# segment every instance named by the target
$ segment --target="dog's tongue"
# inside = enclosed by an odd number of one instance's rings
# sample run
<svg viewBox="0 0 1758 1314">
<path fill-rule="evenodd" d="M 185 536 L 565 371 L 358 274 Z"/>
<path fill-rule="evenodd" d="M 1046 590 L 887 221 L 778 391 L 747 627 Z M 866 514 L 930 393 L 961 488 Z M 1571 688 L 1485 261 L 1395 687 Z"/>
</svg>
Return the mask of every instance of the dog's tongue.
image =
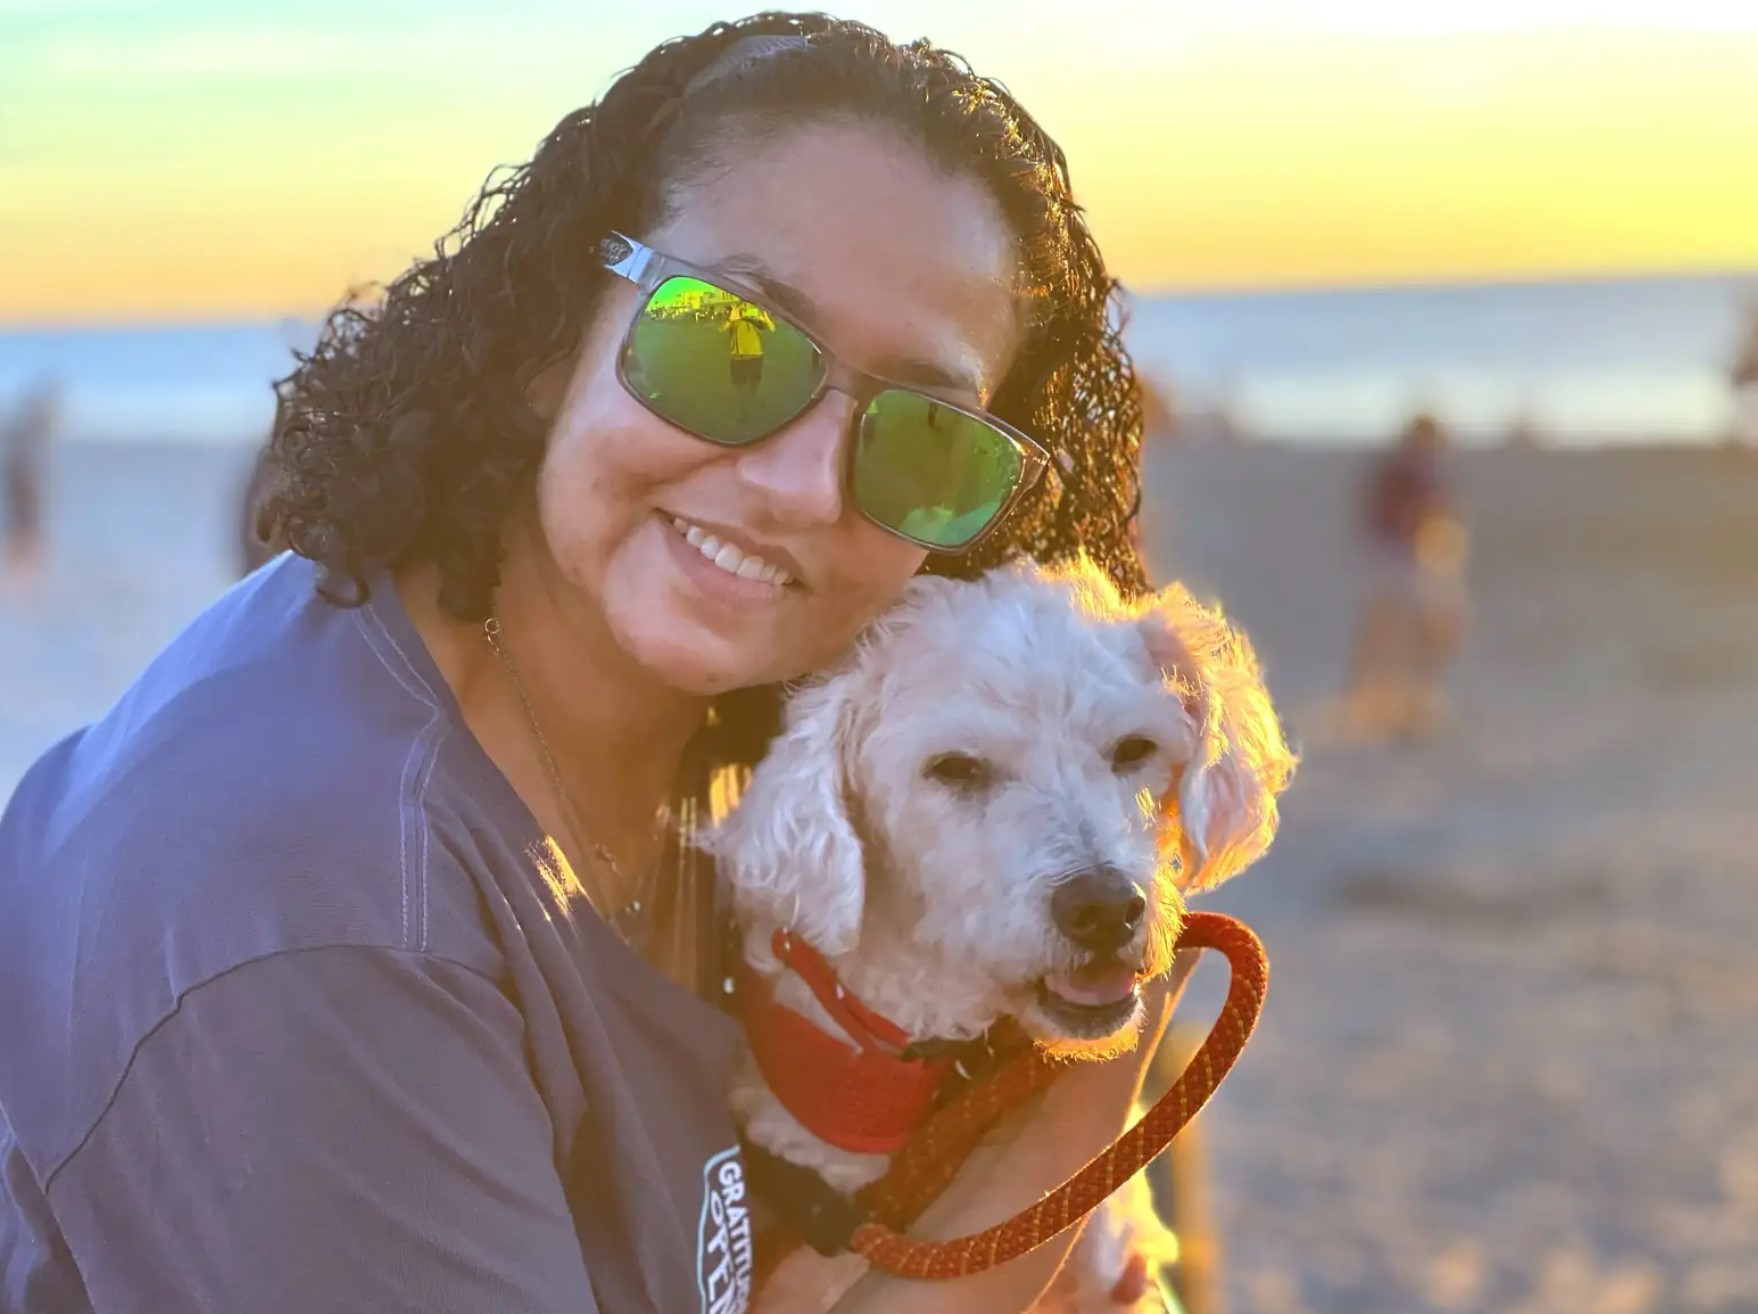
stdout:
<svg viewBox="0 0 1758 1314">
<path fill-rule="evenodd" d="M 1124 964 L 1113 961 L 1088 964 L 1069 973 L 1052 975 L 1045 979 L 1046 988 L 1072 1003 L 1087 1006 L 1100 1006 L 1118 1003 L 1130 996 L 1137 984 L 1136 972 Z"/>
</svg>

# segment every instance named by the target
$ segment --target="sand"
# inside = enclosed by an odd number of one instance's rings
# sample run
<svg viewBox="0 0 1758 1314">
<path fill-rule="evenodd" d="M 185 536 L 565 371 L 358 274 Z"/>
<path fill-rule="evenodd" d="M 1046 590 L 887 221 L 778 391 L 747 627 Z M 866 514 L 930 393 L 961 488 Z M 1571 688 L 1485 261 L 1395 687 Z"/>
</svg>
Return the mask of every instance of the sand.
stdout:
<svg viewBox="0 0 1758 1314">
<path fill-rule="evenodd" d="M 1710 452 L 1471 452 L 1460 457 L 1472 530 L 1476 632 L 1455 680 L 1460 724 L 1447 740 L 1407 749 L 1350 744 L 1327 713 L 1349 641 L 1350 558 L 1343 514 L 1356 456 L 1340 452 L 1208 447 L 1151 454 L 1145 515 L 1155 570 L 1220 596 L 1255 637 L 1305 762 L 1286 804 L 1285 831 L 1268 860 L 1210 901 L 1250 919 L 1269 943 L 1275 975 L 1263 1028 L 1206 1118 L 1233 1310 L 1245 1314 L 1497 1311 L 1501 1314 L 1626 1314 L 1758 1310 L 1758 626 L 1758 462 Z M 49 571 L 29 592 L 0 593 L 0 795 L 58 734 L 101 711 L 143 662 L 229 580 L 242 449 L 66 446 L 55 455 Z M 1219 999 L 1219 968 L 1204 967 L 1189 1001 L 1192 1017 Z"/>
<path fill-rule="evenodd" d="M 1566 1314 L 1758 1310 L 1758 764 L 1758 462 L 1719 453 L 1470 452 L 1460 462 L 1474 542 L 1475 635 L 1455 679 L 1460 724 L 1447 741 L 1404 750 L 1353 745 L 1332 731 L 1327 705 L 1348 649 L 1346 505 L 1353 458 L 1341 454 L 1212 449 L 1153 453 L 1148 502 L 1155 568 L 1219 595 L 1254 636 L 1305 761 L 1287 801 L 1284 830 L 1271 856 L 1213 901 L 1252 920 L 1271 949 L 1274 982 L 1260 1033 L 1208 1118 L 1234 1310 L 1255 1313 L 1473 1311 Z"/>
</svg>

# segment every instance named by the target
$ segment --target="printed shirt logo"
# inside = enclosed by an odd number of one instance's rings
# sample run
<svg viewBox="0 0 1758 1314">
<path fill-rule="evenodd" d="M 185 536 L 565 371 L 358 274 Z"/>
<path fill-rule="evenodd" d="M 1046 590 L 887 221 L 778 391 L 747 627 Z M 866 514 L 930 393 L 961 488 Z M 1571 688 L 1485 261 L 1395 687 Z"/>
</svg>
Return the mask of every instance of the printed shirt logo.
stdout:
<svg viewBox="0 0 1758 1314">
<path fill-rule="evenodd" d="M 704 1202 L 699 1226 L 697 1275 L 702 1314 L 743 1314 L 750 1301 L 753 1279 L 752 1230 L 742 1161 L 736 1146 L 717 1154 L 704 1165 Z"/>
</svg>

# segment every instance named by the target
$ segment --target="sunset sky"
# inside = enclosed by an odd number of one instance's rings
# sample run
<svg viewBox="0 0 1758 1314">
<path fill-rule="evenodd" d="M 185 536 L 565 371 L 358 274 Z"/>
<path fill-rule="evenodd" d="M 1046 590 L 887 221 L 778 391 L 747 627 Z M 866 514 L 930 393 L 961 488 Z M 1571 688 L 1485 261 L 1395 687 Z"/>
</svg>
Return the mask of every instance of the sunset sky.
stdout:
<svg viewBox="0 0 1758 1314">
<path fill-rule="evenodd" d="M 904 38 L 928 34 L 1008 84 L 1062 142 L 1110 263 L 1137 289 L 1247 287 L 1758 267 L 1758 0 L 874 0 L 835 7 Z M 307 312 L 332 302 L 350 282 L 392 275 L 451 224 L 492 165 L 522 159 L 560 114 L 590 100 L 655 42 L 736 12 L 721 4 L 663 0 L 513 0 L 465 5 L 412 0 L 307 0 L 296 7 L 245 0 L 0 0 L 0 321 L 23 323 L 259 317 Z"/>
</svg>

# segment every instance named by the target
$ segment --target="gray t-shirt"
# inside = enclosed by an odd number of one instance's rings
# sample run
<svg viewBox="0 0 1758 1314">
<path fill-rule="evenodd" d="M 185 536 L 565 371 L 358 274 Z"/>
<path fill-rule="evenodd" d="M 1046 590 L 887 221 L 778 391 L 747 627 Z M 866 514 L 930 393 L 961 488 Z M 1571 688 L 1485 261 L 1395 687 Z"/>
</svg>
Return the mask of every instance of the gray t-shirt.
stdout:
<svg viewBox="0 0 1758 1314">
<path fill-rule="evenodd" d="M 749 1290 L 750 1244 L 741 1165 L 723 1091 L 738 1037 L 731 1018 L 651 968 L 593 914 L 526 808 L 474 739 L 387 580 L 362 609 L 336 609 L 314 596 L 310 565 L 285 556 L 232 589 L 178 637 L 104 718 L 54 747 L 28 772 L 0 820 L 0 1313 L 11 1314 L 434 1312 L 565 1314 L 741 1310 Z"/>
</svg>

